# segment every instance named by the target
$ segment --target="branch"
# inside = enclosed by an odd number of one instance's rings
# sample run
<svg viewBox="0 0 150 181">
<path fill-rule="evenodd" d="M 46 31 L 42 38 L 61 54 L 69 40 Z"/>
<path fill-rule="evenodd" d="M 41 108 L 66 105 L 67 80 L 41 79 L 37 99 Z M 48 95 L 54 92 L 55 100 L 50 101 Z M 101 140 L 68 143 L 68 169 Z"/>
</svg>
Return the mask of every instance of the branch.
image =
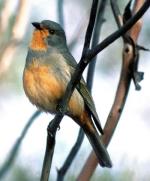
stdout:
<svg viewBox="0 0 150 181">
<path fill-rule="evenodd" d="M 96 46 L 98 44 L 99 40 L 99 38 L 103 22 L 104 22 L 104 15 L 105 9 L 107 2 L 107 0 L 103 1 L 102 0 L 99 4 L 97 16 L 95 26 L 92 42 L 91 48 L 93 49 L 95 45 Z M 89 64 L 89 66 L 87 76 L 87 86 L 90 91 L 92 90 L 92 87 L 94 75 L 96 62 L 96 55 Z"/>
<path fill-rule="evenodd" d="M 97 0 L 93 0 L 92 8 L 91 9 L 90 18 L 86 33 L 85 38 L 84 45 L 82 53 L 82 56 L 81 61 L 82 59 L 83 58 L 84 58 L 85 55 L 84 55 L 89 48 L 92 35 L 93 31 L 96 18 L 97 9 L 98 5 L 98 1 Z"/>
<path fill-rule="evenodd" d="M 57 181 L 63 181 L 66 174 L 72 163 L 82 144 L 84 137 L 84 133 L 82 129 L 83 128 L 80 128 L 78 136 L 76 141 L 69 154 L 67 157 L 67 158 L 64 163 L 62 167 L 58 170 L 57 171 Z"/>
<path fill-rule="evenodd" d="M 48 133 L 47 136 L 46 149 L 44 159 L 42 170 L 41 177 L 40 181 L 48 181 L 49 179 L 49 177 L 51 166 L 53 156 L 55 144 L 55 137 L 56 133 L 55 129 L 54 131 L 50 130 L 49 132 L 50 127 L 50 123 L 47 130 Z"/>
<path fill-rule="evenodd" d="M 116 93 L 115 99 L 112 107 L 108 116 L 104 129 L 104 135 L 102 136 L 102 140 L 103 142 L 106 146 L 107 147 L 110 142 L 112 137 L 114 133 L 125 104 L 127 97 L 132 77 L 132 73 L 133 69 L 131 68 L 136 58 L 135 51 L 135 46 L 128 41 L 124 41 L 123 58 L 122 71 L 121 69 L 120 79 Z M 82 170 L 78 179 L 78 181 L 83 180 L 89 180 L 94 172 L 95 169 L 98 164 L 98 161 L 94 152 L 92 151 L 87 161 Z M 122 20 L 119 9 L 116 3 L 116 1 L 112 0 L 112 4 L 110 4 L 114 7 L 112 9 L 117 23 L 119 27 L 120 27 L 123 21 Z M 134 32 L 138 23 L 136 23 L 136 26 L 134 25 L 131 30 L 133 30 L 129 32 Z M 125 39 L 126 33 L 124 36 L 123 34 L 123 39 Z M 136 33 L 137 37 L 138 36 L 140 35 Z M 132 35 L 130 33 L 130 35 L 132 39 Z M 90 168 L 89 165 L 93 165 Z M 138 28 L 141 29 L 141 28 L 142 27 Z M 138 37 L 134 38 L 137 39 L 137 38 Z M 136 3 L 135 6 L 137 5 Z M 135 14 L 134 10 L 133 11 Z"/>
<path fill-rule="evenodd" d="M 57 9 L 58 21 L 63 28 L 64 26 L 64 21 L 63 8 L 64 0 L 57 0 Z"/>
<path fill-rule="evenodd" d="M 136 41 L 137 43 L 137 38 L 140 36 L 138 36 L 141 30 L 142 24 L 143 23 L 142 19 L 139 19 L 135 24 L 131 30 L 129 30 L 130 35 L 135 43 Z M 144 0 L 136 0 L 134 3 L 132 14 L 134 15 L 142 6 L 144 2 Z"/>
<path fill-rule="evenodd" d="M 9 170 L 14 162 L 18 153 L 19 149 L 24 138 L 27 133 L 27 132 L 33 123 L 34 121 L 41 113 L 40 111 L 36 111 L 31 117 L 28 121 L 23 130 L 22 131 L 21 135 L 20 136 L 12 148 L 7 158 L 7 159 L 1 167 L 0 170 L 0 180 L 2 180 L 2 179 L 6 174 Z"/>
<path fill-rule="evenodd" d="M 43 160 L 46 160 L 48 152 L 49 153 L 51 153 L 49 157 L 49 159 L 47 159 L 47 163 L 49 163 L 50 164 L 43 163 L 42 176 L 45 175 L 47 176 L 43 179 L 43 177 L 41 177 L 41 181 L 49 180 L 48 179 L 53 155 L 53 151 L 50 150 L 54 150 L 55 136 L 60 123 L 67 109 L 67 105 L 74 89 L 77 83 L 80 79 L 82 75 L 82 73 L 79 74 L 78 72 L 79 68 L 78 67 L 68 86 L 67 86 L 65 94 L 59 106 L 58 107 L 58 112 L 54 118 L 50 123 L 48 127 L 48 140 L 52 143 L 54 144 L 50 145 L 49 143 L 49 147 L 47 144 L 47 149 L 45 155 L 45 159 Z M 84 46 L 82 54 L 81 63 L 84 56 L 85 56 L 85 52 L 86 52 L 90 45 L 90 41 L 91 39 L 94 26 L 96 15 L 97 4 L 98 2 L 97 0 L 93 0 L 93 2 L 91 10 L 89 22 L 86 33 L 85 39 Z M 80 78 L 79 76 L 77 81 L 76 79 L 76 75 L 80 75 Z M 70 91 L 67 90 L 69 89 Z"/>
<path fill-rule="evenodd" d="M 120 27 L 123 26 L 123 21 L 122 16 L 120 11 L 116 0 L 110 0 L 110 2 L 113 14 L 116 22 L 118 26 L 118 28 L 122 28 Z"/>
</svg>

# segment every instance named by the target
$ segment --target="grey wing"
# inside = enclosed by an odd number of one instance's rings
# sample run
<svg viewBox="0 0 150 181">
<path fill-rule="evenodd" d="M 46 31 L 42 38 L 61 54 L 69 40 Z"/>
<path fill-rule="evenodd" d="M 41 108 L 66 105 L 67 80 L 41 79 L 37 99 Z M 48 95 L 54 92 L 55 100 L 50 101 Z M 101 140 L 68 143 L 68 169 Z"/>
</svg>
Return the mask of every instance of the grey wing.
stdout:
<svg viewBox="0 0 150 181">
<path fill-rule="evenodd" d="M 83 78 L 82 78 L 80 82 L 77 86 L 77 90 L 79 91 L 82 96 L 87 107 L 91 114 L 95 124 L 97 127 L 100 133 L 103 134 L 103 129 L 102 129 L 98 115 L 96 111 L 95 105 L 92 97 L 89 91 L 88 90 L 88 89 L 85 82 Z"/>
<path fill-rule="evenodd" d="M 76 68 L 77 64 L 76 60 L 74 58 L 71 54 L 68 49 L 64 52 L 63 51 L 63 55 L 66 60 L 68 65 L 70 65 L 70 68 L 71 66 L 74 70 Z"/>
<path fill-rule="evenodd" d="M 96 111 L 95 105 L 92 97 L 89 91 L 83 78 L 82 78 L 80 82 L 78 83 L 77 87 L 76 87 L 79 92 L 82 96 L 86 105 L 88 110 L 92 116 L 93 120 L 99 131 L 99 132 L 103 134 L 103 132 L 100 122 L 98 115 Z M 71 69 L 71 73 L 73 73 L 77 64 L 73 56 L 69 53 L 65 54 L 64 53 L 64 58 L 66 59 L 68 64 L 69 64 Z"/>
</svg>

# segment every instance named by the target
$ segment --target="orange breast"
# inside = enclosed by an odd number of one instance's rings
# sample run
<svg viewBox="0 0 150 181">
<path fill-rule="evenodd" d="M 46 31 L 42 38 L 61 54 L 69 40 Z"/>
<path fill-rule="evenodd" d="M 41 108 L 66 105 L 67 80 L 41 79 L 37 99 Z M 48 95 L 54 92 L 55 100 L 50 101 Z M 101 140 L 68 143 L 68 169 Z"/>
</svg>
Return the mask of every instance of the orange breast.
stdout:
<svg viewBox="0 0 150 181">
<path fill-rule="evenodd" d="M 32 103 L 42 108 L 46 111 L 55 112 L 56 106 L 57 106 L 57 102 L 62 96 L 64 92 L 64 88 L 54 75 L 52 69 L 51 71 L 51 67 L 43 66 L 45 65 L 40 66 L 37 64 L 36 66 L 36 63 L 33 63 L 29 68 L 24 70 L 23 83 L 26 95 L 27 95 Z"/>
</svg>

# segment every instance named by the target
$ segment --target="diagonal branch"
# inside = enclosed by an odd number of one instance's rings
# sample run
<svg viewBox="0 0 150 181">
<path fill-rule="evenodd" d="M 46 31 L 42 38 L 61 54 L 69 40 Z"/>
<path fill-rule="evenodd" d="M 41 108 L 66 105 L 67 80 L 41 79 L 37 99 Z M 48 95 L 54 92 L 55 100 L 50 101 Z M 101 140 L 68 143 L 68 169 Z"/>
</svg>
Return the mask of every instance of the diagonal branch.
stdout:
<svg viewBox="0 0 150 181">
<path fill-rule="evenodd" d="M 90 43 L 93 31 L 96 18 L 97 9 L 98 5 L 98 1 L 97 0 L 93 0 L 92 8 L 91 9 L 90 18 L 86 33 L 85 38 L 84 45 L 82 53 L 82 57 L 81 60 L 84 56 L 84 55 L 89 48 L 90 47 Z"/>
</svg>

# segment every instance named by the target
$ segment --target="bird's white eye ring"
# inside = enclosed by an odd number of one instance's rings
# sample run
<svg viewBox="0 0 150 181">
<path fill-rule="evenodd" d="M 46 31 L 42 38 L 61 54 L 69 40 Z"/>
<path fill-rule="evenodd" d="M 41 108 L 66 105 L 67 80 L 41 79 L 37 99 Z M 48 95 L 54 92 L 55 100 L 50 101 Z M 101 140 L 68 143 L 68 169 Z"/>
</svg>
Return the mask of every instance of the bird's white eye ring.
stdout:
<svg viewBox="0 0 150 181">
<path fill-rule="evenodd" d="M 49 32 L 52 36 L 55 32 L 55 30 L 49 30 Z"/>
</svg>

